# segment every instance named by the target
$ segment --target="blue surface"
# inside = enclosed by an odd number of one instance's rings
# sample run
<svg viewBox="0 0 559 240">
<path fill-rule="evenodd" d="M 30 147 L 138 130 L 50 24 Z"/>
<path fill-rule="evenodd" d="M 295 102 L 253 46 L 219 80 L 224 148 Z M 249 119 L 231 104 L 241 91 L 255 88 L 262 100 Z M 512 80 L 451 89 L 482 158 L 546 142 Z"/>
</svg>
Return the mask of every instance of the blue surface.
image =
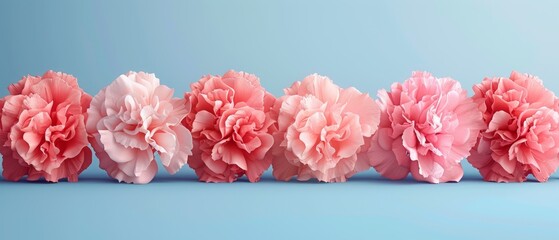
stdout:
<svg viewBox="0 0 559 240">
<path fill-rule="evenodd" d="M 342 87 L 354 86 L 372 95 L 392 82 L 405 80 L 413 70 L 428 70 L 439 76 L 452 76 L 468 88 L 486 76 L 507 76 L 513 70 L 539 75 L 548 88 L 559 94 L 557 75 L 559 65 L 559 33 L 556 1 L 466 1 L 156 1 L 107 1 L 0 1 L 0 96 L 7 93 L 6 86 L 28 74 L 39 75 L 49 69 L 68 72 L 78 77 L 81 87 L 91 94 L 95 94 L 119 75 L 130 70 L 153 72 L 179 96 L 188 89 L 188 84 L 207 74 L 221 74 L 230 68 L 257 74 L 265 87 L 277 96 L 294 81 L 314 72 L 329 76 Z M 499 184 L 482 182 L 476 171 L 465 161 L 466 175 L 460 183 L 432 185 L 411 181 L 393 182 L 384 180 L 371 170 L 355 177 L 346 183 L 328 184 L 320 183 L 274 182 L 268 172 L 261 183 L 206 184 L 196 182 L 192 171 L 186 167 L 173 177 L 161 171 L 153 183 L 141 186 L 115 183 L 99 170 L 95 161 L 78 183 L 13 183 L 0 181 L 0 239 L 159 239 L 174 237 L 190 239 L 277 239 L 404 238 L 417 239 L 480 238 L 485 239 L 556 238 L 559 221 L 559 181 L 557 173 L 547 183 Z"/>
</svg>

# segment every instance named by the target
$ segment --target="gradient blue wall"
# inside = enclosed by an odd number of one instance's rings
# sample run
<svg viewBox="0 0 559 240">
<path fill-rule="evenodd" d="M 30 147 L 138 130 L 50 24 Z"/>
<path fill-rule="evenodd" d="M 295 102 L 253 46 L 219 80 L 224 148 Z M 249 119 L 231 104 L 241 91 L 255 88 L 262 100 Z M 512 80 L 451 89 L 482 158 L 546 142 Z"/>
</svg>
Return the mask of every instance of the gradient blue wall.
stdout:
<svg viewBox="0 0 559 240">
<path fill-rule="evenodd" d="M 308 74 L 316 72 L 329 76 L 342 86 L 355 86 L 374 95 L 379 88 L 388 87 L 390 82 L 403 80 L 414 70 L 428 70 L 439 76 L 451 76 L 461 81 L 466 89 L 486 76 L 507 76 L 513 69 L 535 74 L 544 79 L 548 87 L 557 91 L 556 72 L 559 62 L 559 22 L 555 13 L 559 5 L 553 1 L 532 3 L 528 1 L 269 1 L 165 1 L 0 1 L 0 78 L 3 84 L 0 94 L 6 94 L 5 85 L 27 74 L 40 74 L 49 69 L 69 72 L 78 77 L 83 88 L 93 94 L 122 73 L 131 70 L 142 70 L 156 73 L 162 81 L 180 92 L 187 90 L 189 83 L 208 73 L 220 74 L 229 69 L 243 70 L 259 75 L 264 85 L 276 95 L 293 81 L 301 79 Z"/>
<path fill-rule="evenodd" d="M 450 76 L 458 80 L 471 92 L 471 86 L 487 76 L 507 76 L 513 70 L 531 73 L 542 78 L 547 87 L 559 93 L 559 82 L 556 71 L 559 67 L 559 21 L 556 14 L 559 4 L 552 1 L 366 1 L 107 1 L 0 1 L 0 95 L 7 94 L 6 86 L 28 74 L 39 75 L 49 69 L 68 72 L 79 78 L 81 87 L 93 95 L 119 75 L 130 70 L 153 72 L 166 84 L 175 89 L 177 97 L 189 89 L 189 84 L 206 74 L 221 74 L 230 69 L 246 71 L 258 75 L 266 88 L 278 97 L 282 93 L 282 89 L 312 73 L 327 75 L 343 87 L 354 86 L 375 96 L 378 89 L 389 87 L 392 82 L 405 80 L 413 70 L 427 70 L 438 76 Z"/>
</svg>

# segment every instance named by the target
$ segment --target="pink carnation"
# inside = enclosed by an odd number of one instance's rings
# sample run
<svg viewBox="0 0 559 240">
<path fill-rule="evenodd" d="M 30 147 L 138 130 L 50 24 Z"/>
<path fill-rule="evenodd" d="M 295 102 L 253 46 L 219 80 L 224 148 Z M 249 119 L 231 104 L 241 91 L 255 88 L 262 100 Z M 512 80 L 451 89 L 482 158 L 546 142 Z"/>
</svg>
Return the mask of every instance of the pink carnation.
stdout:
<svg viewBox="0 0 559 240">
<path fill-rule="evenodd" d="M 277 180 L 287 181 L 296 175 L 298 180 L 305 181 L 314 178 L 326 182 L 342 182 L 357 172 L 365 170 L 369 168 L 366 158 L 358 158 L 358 154 L 365 144 L 364 138 L 369 137 L 378 129 L 380 111 L 373 99 L 354 88 L 342 89 L 333 83 L 329 78 L 315 74 L 307 77 L 301 82 L 296 82 L 289 88 L 285 89 L 285 96 L 279 98 L 274 108 L 279 130 L 275 135 L 276 139 L 273 164 L 273 174 Z"/>
<path fill-rule="evenodd" d="M 462 88 L 458 82 L 450 78 L 436 78 L 426 72 L 413 72 L 412 77 L 403 83 L 393 83 L 390 93 L 385 90 L 379 90 L 379 104 L 382 111 L 379 129 L 372 139 L 369 155 L 371 165 L 383 176 L 390 179 L 404 179 L 410 172 L 416 180 L 434 183 L 452 181 L 459 181 L 463 175 L 463 170 L 460 164 L 461 160 L 469 155 L 469 151 L 474 145 L 480 131 L 485 128 L 484 124 L 477 106 Z"/>
<path fill-rule="evenodd" d="M 201 181 L 210 182 L 232 182 L 246 174 L 250 182 L 257 182 L 264 171 L 268 169 L 271 163 L 270 157 L 267 153 L 273 144 L 274 121 L 269 117 L 269 112 L 275 101 L 275 97 L 269 93 L 261 86 L 258 78 L 254 75 L 242 72 L 229 71 L 222 76 L 205 76 L 195 83 L 191 84 L 191 92 L 185 93 L 185 98 L 191 107 L 191 111 L 183 122 L 186 127 L 191 130 L 196 145 L 194 154 L 188 165 L 193 168 Z"/>
<path fill-rule="evenodd" d="M 180 123 L 189 111 L 182 98 L 173 98 L 173 90 L 164 85 L 160 85 L 160 81 L 153 74 L 130 72 L 125 75 L 121 75 L 114 81 L 95 96 L 88 111 L 87 131 L 90 137 L 90 141 L 100 162 L 100 167 L 106 171 L 112 178 L 129 183 L 148 183 L 153 179 L 158 169 L 157 164 L 154 160 L 154 152 L 158 153 L 164 166 L 169 173 L 174 174 L 186 163 L 193 147 L 191 133 Z"/>
<path fill-rule="evenodd" d="M 78 181 L 78 175 L 91 164 L 92 155 L 88 145 L 85 123 L 87 117 L 86 110 L 91 100 L 91 96 L 87 94 L 78 86 L 76 78 L 64 73 L 49 71 L 42 76 L 27 76 L 9 87 L 10 94 L 0 100 L 0 152 L 3 156 L 3 175 L 6 180 L 17 181 L 27 174 L 27 180 L 34 181 L 43 178 L 47 181 L 56 182 L 64 178 L 72 182 Z"/>
<path fill-rule="evenodd" d="M 546 89 L 537 77 L 526 75 L 513 71 L 510 78 L 485 78 L 482 83 L 478 84 L 473 87 L 475 94 L 473 98 L 483 113 L 483 120 L 488 124 L 488 128 L 480 136 L 477 144 L 468 160 L 472 165 L 478 169 L 486 181 L 505 182 L 521 182 L 526 181 L 528 175 L 533 174 L 539 182 L 545 182 L 559 165 L 559 127 L 558 100 L 553 93 Z"/>
</svg>

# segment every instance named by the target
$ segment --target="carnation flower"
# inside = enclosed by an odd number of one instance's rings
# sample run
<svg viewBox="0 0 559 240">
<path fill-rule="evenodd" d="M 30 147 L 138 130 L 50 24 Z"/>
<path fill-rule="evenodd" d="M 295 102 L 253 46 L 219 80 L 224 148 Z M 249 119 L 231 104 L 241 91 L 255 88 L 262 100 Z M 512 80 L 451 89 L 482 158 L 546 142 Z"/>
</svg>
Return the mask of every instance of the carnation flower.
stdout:
<svg viewBox="0 0 559 240">
<path fill-rule="evenodd" d="M 0 100 L 0 152 L 3 157 L 3 178 L 12 181 L 17 181 L 27 174 L 27 180 L 34 181 L 43 178 L 47 181 L 57 182 L 61 179 L 66 178 L 72 182 L 78 181 L 78 175 L 90 165 L 92 160 L 92 155 L 88 145 L 85 123 L 87 117 L 86 110 L 91 100 L 91 96 L 87 94 L 78 86 L 77 79 L 71 75 L 59 72 L 48 71 L 42 76 L 27 76 L 9 87 L 10 94 Z"/>
<path fill-rule="evenodd" d="M 276 99 L 261 86 L 258 78 L 254 75 L 242 72 L 229 71 L 222 76 L 205 76 L 195 83 L 191 84 L 191 92 L 185 93 L 185 98 L 191 110 L 183 122 L 186 127 L 191 130 L 196 147 L 192 158 L 189 162 L 189 166 L 194 169 L 200 181 L 211 182 L 232 182 L 246 174 L 250 182 L 258 182 L 263 172 L 269 168 L 271 161 L 268 151 L 274 143 L 272 134 L 275 129 L 274 122 L 271 118 L 269 112 Z"/>
<path fill-rule="evenodd" d="M 402 83 L 393 83 L 390 93 L 381 89 L 378 94 L 380 98 L 378 102 L 382 111 L 379 129 L 372 139 L 369 155 L 371 165 L 384 177 L 395 180 L 405 178 L 410 172 L 416 180 L 434 183 L 453 181 L 459 181 L 463 175 L 463 170 L 460 164 L 461 160 L 469 155 L 469 151 L 474 145 L 480 131 L 485 128 L 484 124 L 477 106 L 462 88 L 458 82 L 450 78 L 436 78 L 426 72 L 413 72 L 411 78 Z"/>
<path fill-rule="evenodd" d="M 546 89 L 537 77 L 523 74 L 514 71 L 509 78 L 485 78 L 482 83 L 473 86 L 474 94 L 473 99 L 478 105 L 483 114 L 483 119 L 488 125 L 487 130 L 482 133 L 468 160 L 481 174 L 486 181 L 505 182 L 521 182 L 526 181 L 528 175 L 533 174 L 538 181 L 542 182 L 546 181 L 559 165 L 559 125 L 558 100 L 553 93 Z"/>
<path fill-rule="evenodd" d="M 273 174 L 276 179 L 286 181 L 295 176 L 302 182 L 313 178 L 326 182 L 342 182 L 356 173 L 369 168 L 366 158 L 358 158 L 358 154 L 365 144 L 364 138 L 369 137 L 376 131 L 379 121 L 380 110 L 372 98 L 354 88 L 343 89 L 334 84 L 329 78 L 315 74 L 307 77 L 301 82 L 296 82 L 289 88 L 285 89 L 285 96 L 279 98 L 274 108 L 274 114 L 278 124 L 278 131 L 275 135 L 276 143 L 274 149 Z"/>
<path fill-rule="evenodd" d="M 169 173 L 174 174 L 186 163 L 193 147 L 191 133 L 180 123 L 189 111 L 182 98 L 173 98 L 173 90 L 164 85 L 160 85 L 159 79 L 153 74 L 130 72 L 125 75 L 121 75 L 114 81 L 95 96 L 88 111 L 87 131 L 90 137 L 90 141 L 100 162 L 100 167 L 106 171 L 112 178 L 129 183 L 149 183 L 154 177 L 158 168 L 153 156 L 156 151 L 159 155 L 162 163 Z"/>
</svg>

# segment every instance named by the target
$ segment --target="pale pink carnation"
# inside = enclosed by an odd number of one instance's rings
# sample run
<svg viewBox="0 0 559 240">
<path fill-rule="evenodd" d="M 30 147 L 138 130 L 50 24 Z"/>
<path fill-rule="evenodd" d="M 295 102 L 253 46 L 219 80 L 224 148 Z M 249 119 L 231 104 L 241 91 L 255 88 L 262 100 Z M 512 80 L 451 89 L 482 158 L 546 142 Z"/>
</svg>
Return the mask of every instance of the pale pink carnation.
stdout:
<svg viewBox="0 0 559 240">
<path fill-rule="evenodd" d="M 378 102 L 382 111 L 379 129 L 372 139 L 369 155 L 371 165 L 384 177 L 395 180 L 405 178 L 410 172 L 416 180 L 434 183 L 453 181 L 459 181 L 463 175 L 463 170 L 460 164 L 461 160 L 469 155 L 469 151 L 474 145 L 480 131 L 485 128 L 484 124 L 477 106 L 462 88 L 458 82 L 450 78 L 437 78 L 426 72 L 413 72 L 411 78 L 402 83 L 393 83 L 390 93 L 381 89 L 378 94 L 380 98 Z"/>
<path fill-rule="evenodd" d="M 114 81 L 95 96 L 88 111 L 87 130 L 89 134 L 91 143 L 100 162 L 100 167 L 106 171 L 112 178 L 129 183 L 149 183 L 154 177 L 158 168 L 153 153 L 158 152 L 163 165 L 169 173 L 174 174 L 186 163 L 193 147 L 191 134 L 181 123 L 188 111 L 183 98 L 173 98 L 173 90 L 164 85 L 160 85 L 160 80 L 155 75 L 142 72 L 130 72 L 125 75 L 121 75 Z"/>
<path fill-rule="evenodd" d="M 77 79 L 71 75 L 59 72 L 48 71 L 42 76 L 28 76 L 23 78 L 17 83 L 9 86 L 10 95 L 0 99 L 0 152 L 3 157 L 3 178 L 12 181 L 17 181 L 27 174 L 27 180 L 34 181 L 43 178 L 47 181 L 57 182 L 61 179 L 66 178 L 72 182 L 78 181 L 78 175 L 90 165 L 92 160 L 92 155 L 88 145 L 85 123 L 87 116 L 86 111 L 92 97 L 86 93 L 78 86 Z"/>
<path fill-rule="evenodd" d="M 269 167 L 271 163 L 271 158 L 268 152 L 274 142 L 272 134 L 275 129 L 274 122 L 271 118 L 269 112 L 275 101 L 275 97 L 268 92 L 261 86 L 258 78 L 254 75 L 242 72 L 237 72 L 230 70 L 222 76 L 207 75 L 191 85 L 191 92 L 185 93 L 185 98 L 191 109 L 183 123 L 192 133 L 195 144 L 194 154 L 188 165 L 194 169 L 200 181 L 211 182 L 233 182 L 245 174 L 250 182 L 258 182 L 261 176 Z"/>
<path fill-rule="evenodd" d="M 274 113 L 278 123 L 279 131 L 275 134 L 276 144 L 274 148 L 273 174 L 277 180 L 287 181 L 296 176 L 298 180 L 305 181 L 314 178 L 326 182 L 342 182 L 356 173 L 369 168 L 366 158 L 358 158 L 358 154 L 366 144 L 364 138 L 369 137 L 378 129 L 380 109 L 372 98 L 354 88 L 343 89 L 334 84 L 329 78 L 315 74 L 307 77 L 301 82 L 296 82 L 289 88 L 285 89 L 285 95 L 278 100 L 274 108 Z"/>
<path fill-rule="evenodd" d="M 546 89 L 540 79 L 534 76 L 527 75 L 512 71 L 510 78 L 485 78 L 482 83 L 473 86 L 474 94 L 473 99 L 478 105 L 483 114 L 483 119 L 488 125 L 487 130 L 482 133 L 468 160 L 472 165 L 478 169 L 485 181 L 506 182 L 521 182 L 526 181 L 528 175 L 533 174 L 538 181 L 542 182 L 546 181 L 559 165 L 559 125 L 558 100 L 552 92 Z"/>
</svg>

